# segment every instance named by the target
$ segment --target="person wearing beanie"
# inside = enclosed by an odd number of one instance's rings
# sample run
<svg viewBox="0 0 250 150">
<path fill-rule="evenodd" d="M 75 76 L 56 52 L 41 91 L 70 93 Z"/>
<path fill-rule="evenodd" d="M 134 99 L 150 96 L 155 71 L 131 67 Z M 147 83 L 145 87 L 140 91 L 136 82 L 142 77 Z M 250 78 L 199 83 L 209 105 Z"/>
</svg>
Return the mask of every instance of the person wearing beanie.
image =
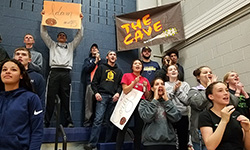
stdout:
<svg viewBox="0 0 250 150">
<path fill-rule="evenodd" d="M 89 57 L 85 59 L 83 64 L 81 77 L 81 81 L 83 85 L 83 96 L 84 112 L 84 119 L 83 126 L 87 127 L 91 126 L 91 125 L 93 121 L 94 108 L 95 104 L 93 100 L 93 92 L 91 88 L 91 82 L 95 73 L 96 70 L 100 64 L 104 63 L 104 61 L 100 56 L 98 46 L 96 43 L 93 43 L 90 48 Z"/>
</svg>

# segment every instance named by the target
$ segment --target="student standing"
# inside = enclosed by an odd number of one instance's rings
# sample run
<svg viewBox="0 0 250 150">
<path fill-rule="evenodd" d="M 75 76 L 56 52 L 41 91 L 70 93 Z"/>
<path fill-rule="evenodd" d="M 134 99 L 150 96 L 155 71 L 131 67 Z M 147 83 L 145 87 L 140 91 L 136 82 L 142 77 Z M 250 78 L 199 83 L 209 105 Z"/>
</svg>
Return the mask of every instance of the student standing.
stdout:
<svg viewBox="0 0 250 150">
<path fill-rule="evenodd" d="M 188 83 L 187 82 L 178 80 L 179 73 L 177 65 L 171 65 L 166 68 L 167 73 L 166 74 L 169 79 L 169 81 L 165 82 L 166 92 L 167 92 L 169 97 L 174 104 L 181 113 L 182 116 L 180 120 L 174 124 L 174 128 L 177 130 L 178 142 L 179 143 L 178 148 L 180 150 L 186 150 L 188 149 L 189 133 L 188 135 L 189 126 L 189 120 L 188 113 L 189 115 L 189 110 L 187 106 L 188 91 L 190 90 L 190 87 Z"/>
<path fill-rule="evenodd" d="M 248 118 L 235 111 L 234 105 L 229 105 L 230 99 L 230 94 L 228 89 L 225 83 L 219 81 L 210 84 L 206 90 L 206 96 L 212 104 L 211 108 L 201 113 L 199 117 L 199 127 L 204 141 L 207 149 L 226 150 L 244 150 L 242 149 L 250 150 L 250 123 Z"/>
<path fill-rule="evenodd" d="M 236 110 L 249 119 L 250 119 L 250 99 L 249 95 L 245 90 L 243 83 L 241 82 L 240 81 L 239 75 L 235 71 L 231 71 L 227 73 L 226 73 L 223 79 L 224 82 L 226 83 L 230 93 L 234 95 L 239 98 L 239 102 L 236 108 Z"/>
<path fill-rule="evenodd" d="M 49 49 L 50 53 L 50 61 L 49 59 L 50 70 L 48 78 L 47 93 L 46 109 L 45 120 L 45 127 L 50 127 L 50 121 L 52 117 L 54 110 L 55 105 L 56 95 L 58 95 L 61 101 L 62 111 L 66 121 L 63 124 L 63 126 L 68 127 L 74 127 L 73 122 L 71 115 L 70 108 L 70 101 L 71 83 L 71 79 L 70 72 L 73 66 L 73 53 L 79 44 L 82 39 L 83 35 L 83 25 L 78 31 L 72 42 L 67 43 L 67 35 L 63 32 L 59 32 L 57 36 L 57 42 L 53 41 L 49 35 L 47 30 L 45 26 L 41 24 L 40 33 L 43 40 L 46 45 Z M 43 10 L 41 13 L 43 16 L 46 12 Z M 84 15 L 80 14 L 79 16 L 82 20 L 83 16 Z"/>
<path fill-rule="evenodd" d="M 14 59 L 16 59 L 17 60 L 23 64 L 31 80 L 32 85 L 36 94 L 38 94 L 38 95 L 41 100 L 42 105 L 44 110 L 45 110 L 45 84 L 46 86 L 45 81 L 42 75 L 33 70 L 29 68 L 29 64 L 31 61 L 31 54 L 29 50 L 23 47 L 18 47 L 20 48 L 15 49 L 14 55 Z"/>
<path fill-rule="evenodd" d="M 100 65 L 97 69 L 92 82 L 91 84 L 95 97 L 96 101 L 96 109 L 95 116 L 93 124 L 89 141 L 89 143 L 83 147 L 87 150 L 91 150 L 96 148 L 100 136 L 102 123 L 103 123 L 104 119 L 107 127 L 106 130 L 105 142 L 109 142 L 111 139 L 113 131 L 114 125 L 110 122 L 110 118 L 114 109 L 116 103 L 120 96 L 122 89 L 120 82 L 121 82 L 122 76 L 122 71 L 117 67 L 116 63 L 115 63 L 117 59 L 116 52 L 114 51 L 109 51 L 106 57 L 107 61 L 107 63 Z"/>
<path fill-rule="evenodd" d="M 147 100 L 142 100 L 139 105 L 139 113 L 145 124 L 144 125 L 142 136 L 142 141 L 145 150 L 176 150 L 176 138 L 175 131 L 173 125 L 173 124 L 181 119 L 181 114 L 178 110 L 176 106 L 172 101 L 170 97 L 168 97 L 167 92 L 164 85 L 164 81 L 160 78 L 157 78 L 152 81 L 151 90 L 151 97 Z"/>
<path fill-rule="evenodd" d="M 132 72 L 130 73 L 125 73 L 123 76 L 121 81 L 122 87 L 124 94 L 128 94 L 133 88 L 143 92 L 143 94 L 141 98 L 141 100 L 145 100 L 149 95 L 150 88 L 150 84 L 148 80 L 144 77 L 141 75 L 143 71 L 143 64 L 141 60 L 137 59 L 133 61 L 131 66 Z M 138 104 L 132 115 L 134 115 L 134 119 L 135 123 L 134 128 L 134 149 L 136 150 L 140 150 L 141 148 L 141 137 L 142 129 L 144 124 L 143 121 L 139 115 L 138 108 Z M 123 130 L 118 130 L 116 141 L 116 150 L 121 150 L 123 145 L 125 136 L 129 124 L 129 120 L 125 126 L 124 126 Z"/>
<path fill-rule="evenodd" d="M 153 61 L 150 59 L 152 50 L 151 49 L 150 47 L 143 47 L 141 53 L 143 65 L 143 71 L 142 76 L 148 79 L 149 82 L 151 83 L 151 82 L 155 77 L 155 72 L 160 69 L 159 64 L 157 62 Z"/>
</svg>

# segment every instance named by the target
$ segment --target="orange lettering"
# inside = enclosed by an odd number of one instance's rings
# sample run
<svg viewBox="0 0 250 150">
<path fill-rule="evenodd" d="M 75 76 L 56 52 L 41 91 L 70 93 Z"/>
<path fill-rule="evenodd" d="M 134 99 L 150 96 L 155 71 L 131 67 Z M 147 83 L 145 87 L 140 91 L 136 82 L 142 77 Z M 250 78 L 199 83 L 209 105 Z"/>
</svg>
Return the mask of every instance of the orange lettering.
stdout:
<svg viewBox="0 0 250 150">
<path fill-rule="evenodd" d="M 137 28 L 141 28 L 140 29 L 142 28 L 140 19 L 138 19 L 136 25 L 133 23 L 135 22 L 131 23 L 131 27 L 135 30 L 137 30 Z"/>
<path fill-rule="evenodd" d="M 144 24 L 146 26 L 151 24 L 151 19 L 147 19 L 151 16 L 148 14 L 146 15 L 142 18 L 143 25 Z"/>
<path fill-rule="evenodd" d="M 153 26 L 155 31 L 158 32 L 161 30 L 162 30 L 162 25 L 160 23 L 162 22 L 159 21 L 155 23 L 154 24 Z"/>
<path fill-rule="evenodd" d="M 129 33 L 129 28 L 130 24 L 124 24 L 120 27 L 125 29 L 127 34 Z"/>
<path fill-rule="evenodd" d="M 147 36 L 150 36 L 152 32 L 152 27 L 150 25 L 148 28 L 148 31 L 144 29 L 142 29 Z"/>
<path fill-rule="evenodd" d="M 141 30 L 137 30 L 135 34 L 135 38 L 134 38 L 136 42 L 137 42 L 139 38 L 142 39 L 143 39 L 143 32 L 142 34 Z"/>
<path fill-rule="evenodd" d="M 133 38 L 129 40 L 127 40 L 131 37 L 131 33 L 127 35 L 124 40 L 124 44 L 128 45 L 132 43 L 133 43 Z"/>
</svg>

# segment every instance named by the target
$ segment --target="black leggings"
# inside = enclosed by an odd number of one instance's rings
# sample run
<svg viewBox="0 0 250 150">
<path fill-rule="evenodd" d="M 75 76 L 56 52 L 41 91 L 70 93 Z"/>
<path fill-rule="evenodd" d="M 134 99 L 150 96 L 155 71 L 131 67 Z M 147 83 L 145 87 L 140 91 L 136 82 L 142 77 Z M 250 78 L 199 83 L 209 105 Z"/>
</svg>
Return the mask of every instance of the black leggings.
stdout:
<svg viewBox="0 0 250 150">
<path fill-rule="evenodd" d="M 141 148 L 141 140 L 142 130 L 144 123 L 140 116 L 139 117 L 138 106 L 139 106 L 138 104 L 134 111 L 132 115 L 134 115 L 134 123 L 135 121 L 134 130 L 134 150 L 140 150 Z M 130 122 L 132 117 L 130 119 L 124 127 L 123 130 L 121 130 L 119 129 L 117 134 L 116 143 L 116 150 L 121 150 L 124 142 L 125 135 L 127 131 L 129 123 Z"/>
<path fill-rule="evenodd" d="M 178 146 L 179 148 L 177 149 L 182 150 L 188 150 L 188 143 L 189 139 L 188 141 L 189 136 L 188 132 L 189 122 L 188 116 L 182 116 L 181 120 L 179 120 L 176 124 L 175 122 L 174 127 L 177 131 L 178 140 L 179 146 Z"/>
</svg>

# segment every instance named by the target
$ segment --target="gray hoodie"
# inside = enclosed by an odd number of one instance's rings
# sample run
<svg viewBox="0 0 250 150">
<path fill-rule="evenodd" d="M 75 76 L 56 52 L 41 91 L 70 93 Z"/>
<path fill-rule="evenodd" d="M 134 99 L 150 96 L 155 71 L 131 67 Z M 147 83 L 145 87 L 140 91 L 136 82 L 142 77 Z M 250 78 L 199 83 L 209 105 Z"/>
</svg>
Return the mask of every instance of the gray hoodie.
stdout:
<svg viewBox="0 0 250 150">
<path fill-rule="evenodd" d="M 175 93 L 174 91 L 174 87 L 176 83 L 177 82 L 165 82 L 165 85 L 167 93 L 169 97 L 177 108 L 181 113 L 184 116 L 188 116 L 188 110 L 189 112 L 187 105 L 188 92 L 190 89 L 190 87 L 188 83 L 186 82 L 181 82 L 181 85 Z"/>
<path fill-rule="evenodd" d="M 139 105 L 139 113 L 145 124 L 143 129 L 142 136 L 142 141 L 143 145 L 176 145 L 176 137 L 174 129 L 172 124 L 180 120 L 181 119 L 181 115 L 180 113 L 171 100 L 165 101 L 162 99 L 157 100 L 153 99 L 151 102 L 146 100 L 142 100 Z"/>
</svg>

